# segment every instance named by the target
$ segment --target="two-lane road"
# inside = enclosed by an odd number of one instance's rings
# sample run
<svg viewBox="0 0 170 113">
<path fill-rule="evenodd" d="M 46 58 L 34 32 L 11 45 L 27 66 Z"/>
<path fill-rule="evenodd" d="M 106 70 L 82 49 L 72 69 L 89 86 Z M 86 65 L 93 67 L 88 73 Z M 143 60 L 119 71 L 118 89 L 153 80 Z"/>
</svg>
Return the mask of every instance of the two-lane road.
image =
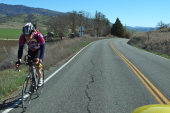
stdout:
<svg viewBox="0 0 170 113">
<path fill-rule="evenodd" d="M 150 104 L 155 104 L 162 103 L 169 104 L 170 96 L 170 69 L 169 71 L 170 64 L 170 60 L 165 59 L 147 52 L 138 49 L 127 44 L 128 39 L 107 39 L 94 42 L 88 46 L 76 56 L 59 71 L 45 83 L 44 92 L 39 98 L 32 100 L 30 108 L 25 113 L 130 113 L 134 109 L 140 106 Z M 10 111 L 12 113 L 17 113 L 22 112 L 21 105 L 20 105 Z M 45 77 L 48 78 L 50 74 Z"/>
</svg>

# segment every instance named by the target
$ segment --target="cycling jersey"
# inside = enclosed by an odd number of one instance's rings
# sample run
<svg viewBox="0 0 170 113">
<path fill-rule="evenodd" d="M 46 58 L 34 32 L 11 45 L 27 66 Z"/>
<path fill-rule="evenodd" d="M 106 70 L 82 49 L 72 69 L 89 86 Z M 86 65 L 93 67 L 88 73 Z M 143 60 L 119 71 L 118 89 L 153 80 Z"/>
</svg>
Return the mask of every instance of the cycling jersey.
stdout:
<svg viewBox="0 0 170 113">
<path fill-rule="evenodd" d="M 22 57 L 24 44 L 27 43 L 29 51 L 39 51 L 40 49 L 40 54 L 39 58 L 42 59 L 44 58 L 45 46 L 45 41 L 43 35 L 39 32 L 34 32 L 33 35 L 32 39 L 28 42 L 27 42 L 24 34 L 21 34 L 19 41 L 19 46 L 18 55 L 18 59 L 21 59 Z"/>
</svg>

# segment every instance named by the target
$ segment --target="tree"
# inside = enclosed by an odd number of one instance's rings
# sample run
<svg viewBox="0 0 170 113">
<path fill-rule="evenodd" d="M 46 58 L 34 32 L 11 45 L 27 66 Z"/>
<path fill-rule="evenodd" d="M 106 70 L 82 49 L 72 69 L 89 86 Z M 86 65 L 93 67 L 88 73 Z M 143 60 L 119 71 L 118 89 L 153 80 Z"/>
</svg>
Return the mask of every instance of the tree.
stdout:
<svg viewBox="0 0 170 113">
<path fill-rule="evenodd" d="M 101 12 L 97 12 L 97 10 L 95 15 L 94 22 L 94 30 L 95 30 L 97 34 L 97 38 L 99 35 L 99 31 L 101 27 L 101 22 L 102 16 Z"/>
<path fill-rule="evenodd" d="M 100 12 L 97 12 L 97 10 L 95 15 L 94 22 L 94 29 L 96 32 L 98 38 L 100 35 L 108 35 L 109 34 L 108 31 L 110 31 L 110 25 L 108 24 L 110 24 L 109 20 L 105 17 L 105 15 Z"/>
<path fill-rule="evenodd" d="M 104 17 L 106 16 L 99 12 L 96 12 L 96 13 L 95 17 L 91 17 L 90 13 L 87 13 L 83 11 L 76 12 L 78 11 L 72 11 L 74 12 L 66 13 L 68 14 L 58 16 L 54 18 L 51 18 L 48 24 L 47 23 L 48 29 L 49 31 L 53 31 L 55 33 L 59 34 L 67 32 L 70 28 L 72 33 L 76 33 L 78 32 L 77 28 L 80 26 L 86 27 L 85 28 L 85 33 L 87 34 L 94 35 L 96 31 L 98 37 L 99 36 L 101 35 L 105 36 L 109 34 L 110 34 L 110 28 L 111 28 L 109 20 Z"/>
<path fill-rule="evenodd" d="M 120 37 L 124 37 L 124 30 L 123 25 L 122 25 L 120 20 L 118 19 L 120 18 L 117 18 L 115 23 L 112 25 L 111 32 L 112 35 Z"/>
<path fill-rule="evenodd" d="M 101 26 L 99 30 L 100 37 L 101 36 L 106 36 L 110 34 L 111 26 L 110 25 L 110 21 L 109 20 L 105 18 L 105 19 L 102 20 Z"/>
<path fill-rule="evenodd" d="M 68 15 L 68 18 L 69 22 L 68 22 L 70 29 L 71 27 L 72 33 L 76 33 L 76 29 L 78 22 L 78 15 L 76 11 L 74 11 Z"/>
<path fill-rule="evenodd" d="M 54 32 L 56 34 L 57 34 L 61 36 L 61 34 L 65 34 L 63 33 L 67 32 L 68 28 L 67 19 L 68 21 L 67 16 L 68 15 L 60 15 L 62 16 L 53 17 L 49 23 L 48 24 L 48 30 Z"/>
<path fill-rule="evenodd" d="M 161 20 L 157 25 L 158 29 L 168 28 L 170 25 L 170 24 L 164 24 Z"/>
</svg>

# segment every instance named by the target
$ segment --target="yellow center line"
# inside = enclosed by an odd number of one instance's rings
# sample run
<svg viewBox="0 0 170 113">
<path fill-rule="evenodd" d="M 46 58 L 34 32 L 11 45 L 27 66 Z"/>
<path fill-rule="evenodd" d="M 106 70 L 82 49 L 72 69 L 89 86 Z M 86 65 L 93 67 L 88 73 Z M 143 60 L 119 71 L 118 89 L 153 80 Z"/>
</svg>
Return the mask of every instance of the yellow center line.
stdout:
<svg viewBox="0 0 170 113">
<path fill-rule="evenodd" d="M 134 65 L 124 56 L 122 55 L 124 54 L 122 54 L 114 47 L 112 43 L 113 41 L 112 42 L 111 40 L 110 45 L 115 52 L 122 58 L 122 61 L 123 59 L 125 63 L 126 61 L 126 63 L 132 70 L 139 78 L 142 82 L 147 88 L 156 99 L 160 104 L 164 104 L 165 101 L 165 103 L 170 105 L 170 103 L 168 99 L 150 82 L 149 78 L 148 80 L 145 75 L 137 69 L 135 65 Z"/>
</svg>

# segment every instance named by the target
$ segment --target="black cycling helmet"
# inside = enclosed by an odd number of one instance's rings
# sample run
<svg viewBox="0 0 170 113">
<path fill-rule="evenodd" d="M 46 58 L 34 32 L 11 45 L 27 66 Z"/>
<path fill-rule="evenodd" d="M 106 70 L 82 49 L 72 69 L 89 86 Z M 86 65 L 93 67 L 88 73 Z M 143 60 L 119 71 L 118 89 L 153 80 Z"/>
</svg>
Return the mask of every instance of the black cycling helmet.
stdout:
<svg viewBox="0 0 170 113">
<path fill-rule="evenodd" d="M 23 27 L 23 29 L 22 30 L 25 35 L 31 35 L 32 33 L 35 29 L 35 28 L 32 23 L 26 23 Z"/>
</svg>

